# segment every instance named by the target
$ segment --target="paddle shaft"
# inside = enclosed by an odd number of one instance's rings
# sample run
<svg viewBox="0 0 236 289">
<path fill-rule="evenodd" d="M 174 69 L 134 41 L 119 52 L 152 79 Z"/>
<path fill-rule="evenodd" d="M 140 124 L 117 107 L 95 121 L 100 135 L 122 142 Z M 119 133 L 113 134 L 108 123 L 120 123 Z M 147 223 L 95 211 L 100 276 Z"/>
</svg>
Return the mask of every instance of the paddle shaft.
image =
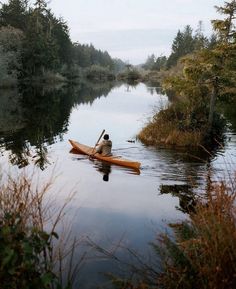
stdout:
<svg viewBox="0 0 236 289">
<path fill-rule="evenodd" d="M 105 132 L 105 129 L 104 129 L 101 134 L 96 143 L 92 151 L 92 154 L 90 156 L 94 154 L 94 151 L 97 145 Z"/>
</svg>

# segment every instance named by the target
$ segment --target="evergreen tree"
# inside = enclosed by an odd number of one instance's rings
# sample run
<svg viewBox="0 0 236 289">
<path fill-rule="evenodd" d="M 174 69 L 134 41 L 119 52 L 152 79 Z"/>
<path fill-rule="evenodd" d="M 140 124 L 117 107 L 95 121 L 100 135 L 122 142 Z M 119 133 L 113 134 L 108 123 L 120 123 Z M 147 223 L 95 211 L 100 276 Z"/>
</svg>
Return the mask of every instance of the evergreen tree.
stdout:
<svg viewBox="0 0 236 289">
<path fill-rule="evenodd" d="M 104 53 L 100 50 L 95 49 L 93 45 L 82 45 L 78 43 L 74 43 L 73 46 L 73 62 L 79 66 L 83 68 L 86 68 L 92 65 L 99 65 L 105 67 L 106 67 L 110 70 L 114 70 L 114 64 L 113 60 L 106 50 Z"/>
<path fill-rule="evenodd" d="M 148 57 L 144 65 L 143 64 L 143 68 L 148 70 L 149 68 L 151 71 L 151 68 L 152 70 L 155 63 L 156 59 L 154 54 L 153 54 L 149 56 Z"/>
<path fill-rule="evenodd" d="M 164 69 L 166 68 L 167 58 L 166 56 L 161 56 L 157 57 L 157 58 L 152 68 L 154 70 L 161 71 L 159 70 Z"/>
<path fill-rule="evenodd" d="M 23 30 L 26 28 L 27 22 L 27 13 L 28 1 L 26 0 L 9 0 L 9 2 L 5 4 L 2 4 L 2 6 L 0 10 L 0 26 L 10 26 Z"/>
<path fill-rule="evenodd" d="M 50 34 L 53 38 L 56 43 L 57 47 L 57 52 L 59 61 L 61 65 L 64 64 L 71 65 L 72 61 L 72 43 L 70 39 L 69 30 L 69 29 L 65 21 L 61 18 L 57 19 L 53 16 L 51 12 L 47 14 L 50 20 L 50 25 L 51 29 Z"/>
<path fill-rule="evenodd" d="M 210 37 L 208 41 L 207 47 L 208 49 L 212 49 L 216 47 L 217 43 L 217 37 L 215 33 L 213 33 Z"/>
<path fill-rule="evenodd" d="M 230 2 L 225 2 L 225 6 L 224 7 L 220 7 L 216 6 L 215 7 L 219 13 L 224 15 L 226 18 L 222 20 L 212 20 L 212 23 L 215 30 L 219 39 L 221 42 L 225 42 L 227 43 L 232 41 L 235 42 L 236 35 L 235 26 L 235 21 L 236 1 L 234 0 Z"/>
<path fill-rule="evenodd" d="M 1 27 L 0 30 L 0 85 L 2 80 L 9 78 L 13 81 L 17 79 L 18 74 L 22 67 L 21 58 L 22 44 L 23 34 L 21 30 L 9 26 L 7 27 Z"/>
<path fill-rule="evenodd" d="M 23 40 L 23 47 L 21 51 L 21 58 L 22 62 L 21 73 L 22 77 L 28 76 L 41 75 L 46 71 L 65 71 L 65 74 L 71 75 L 67 69 L 74 69 L 72 63 L 82 68 L 86 68 L 92 65 L 99 65 L 105 67 L 110 70 L 113 69 L 113 61 L 108 53 L 95 49 L 93 45 L 84 45 L 76 44 L 72 45 L 67 24 L 62 18 L 56 18 L 47 6 L 46 0 L 35 0 L 33 5 L 28 6 L 28 0 L 9 0 L 7 4 L 2 4 L 0 10 L 0 27 L 10 26 L 22 30 Z M 3 60 L 1 66 L 7 67 L 3 64 L 7 61 Z"/>
<path fill-rule="evenodd" d="M 51 33 L 52 25 L 50 14 L 46 8 L 46 2 L 43 0 L 37 0 L 35 3 L 35 9 L 30 10 L 29 22 L 26 30 L 25 31 L 25 37 L 23 53 L 23 66 L 25 75 L 38 75 L 42 74 L 46 70 L 52 70 L 56 68 L 58 63 L 58 48 L 56 42 Z"/>
<path fill-rule="evenodd" d="M 197 50 L 203 49 L 207 47 L 208 45 L 208 41 L 207 37 L 204 36 L 203 31 L 203 26 L 202 21 L 199 21 L 197 30 L 196 31 L 194 38 L 195 43 L 194 44 L 194 49 Z"/>
<path fill-rule="evenodd" d="M 176 37 L 175 38 L 172 45 L 172 51 L 170 56 L 167 61 L 167 67 L 169 68 L 172 66 L 176 65 L 178 60 L 179 59 L 183 56 L 184 56 L 194 51 L 195 45 L 195 41 L 193 36 L 192 35 L 192 28 L 188 25 L 187 25 L 182 33 L 180 30 L 179 30 Z"/>
<path fill-rule="evenodd" d="M 207 133 L 214 130 L 214 120 L 216 124 L 217 115 L 214 112 L 214 104 L 217 98 L 221 97 L 234 97 L 236 94 L 235 86 L 236 76 L 236 52 L 235 29 L 233 22 L 235 18 L 236 5 L 235 0 L 230 2 L 231 3 L 226 2 L 224 7 L 217 7 L 218 11 L 222 12 L 225 16 L 225 20 L 214 20 L 213 23 L 218 39 L 217 43 L 213 49 L 203 49 L 196 52 L 182 60 L 184 65 L 183 74 L 178 76 L 172 77 L 166 80 L 166 88 L 172 89 L 179 96 L 185 107 L 185 111 L 180 112 L 185 114 L 185 125 L 189 128 L 193 128 L 200 125 L 200 129 L 207 128 Z"/>
</svg>

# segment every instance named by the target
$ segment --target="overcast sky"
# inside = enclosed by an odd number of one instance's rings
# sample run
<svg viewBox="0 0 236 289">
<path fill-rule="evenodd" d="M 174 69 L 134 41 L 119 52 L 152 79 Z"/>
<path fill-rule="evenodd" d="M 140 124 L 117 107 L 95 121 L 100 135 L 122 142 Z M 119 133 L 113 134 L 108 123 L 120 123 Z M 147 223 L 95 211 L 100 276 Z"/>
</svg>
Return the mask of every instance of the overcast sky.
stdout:
<svg viewBox="0 0 236 289">
<path fill-rule="evenodd" d="M 203 20 L 205 34 L 210 34 L 211 28 L 210 19 L 220 18 L 214 7 L 215 5 L 222 6 L 224 2 L 223 0 L 51 0 L 49 6 L 57 16 L 62 16 L 67 22 L 70 28 L 71 37 L 74 42 L 87 43 L 92 43 L 97 48 L 108 51 L 112 57 L 117 57 L 132 64 L 137 64 L 142 63 L 146 60 L 147 56 L 153 53 L 157 56 L 161 54 L 168 55 L 170 52 L 172 42 L 178 30 L 189 24 L 196 30 L 199 20 Z"/>
</svg>

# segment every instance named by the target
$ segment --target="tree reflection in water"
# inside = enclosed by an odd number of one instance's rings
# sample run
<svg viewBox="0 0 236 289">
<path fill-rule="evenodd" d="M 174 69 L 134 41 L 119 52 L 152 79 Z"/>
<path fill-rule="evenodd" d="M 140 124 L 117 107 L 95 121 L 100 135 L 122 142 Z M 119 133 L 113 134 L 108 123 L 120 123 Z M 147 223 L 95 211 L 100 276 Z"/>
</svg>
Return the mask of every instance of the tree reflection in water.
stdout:
<svg viewBox="0 0 236 289">
<path fill-rule="evenodd" d="M 18 91 L 1 90 L 0 107 L 4 108 L 4 117 L 0 117 L 0 146 L 5 148 L 9 152 L 9 160 L 11 164 L 16 165 L 20 168 L 24 167 L 32 162 L 43 171 L 49 163 L 50 165 L 48 154 L 48 146 L 56 142 L 58 138 L 62 140 L 64 135 L 67 131 L 70 114 L 73 107 L 81 103 L 92 103 L 98 97 L 108 95 L 115 83 L 103 83 L 93 84 L 84 82 L 74 86 L 21 86 Z"/>
<path fill-rule="evenodd" d="M 184 213 L 188 213 L 193 212 L 195 211 L 196 201 L 196 197 L 195 193 L 193 193 L 192 187 L 188 185 L 161 185 L 160 188 L 160 194 L 170 194 L 175 197 L 178 197 L 179 199 L 179 207 L 176 208 Z"/>
</svg>

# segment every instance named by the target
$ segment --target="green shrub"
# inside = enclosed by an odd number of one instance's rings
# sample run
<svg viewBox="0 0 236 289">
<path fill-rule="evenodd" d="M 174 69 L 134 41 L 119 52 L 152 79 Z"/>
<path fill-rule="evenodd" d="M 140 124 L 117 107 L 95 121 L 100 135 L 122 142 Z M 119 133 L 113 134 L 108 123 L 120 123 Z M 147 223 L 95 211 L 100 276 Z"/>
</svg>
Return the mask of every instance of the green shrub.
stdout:
<svg viewBox="0 0 236 289">
<path fill-rule="evenodd" d="M 4 184 L 0 184 L 0 202 L 1 206 L 0 211 L 0 279 L 1 289 L 16 289 L 20 288 L 25 289 L 46 289 L 55 288 L 60 289 L 65 288 L 69 289 L 70 279 L 66 280 L 64 288 L 62 285 L 61 276 L 55 268 L 56 264 L 61 266 L 63 260 L 59 258 L 55 263 L 55 251 L 57 250 L 59 255 L 63 255 L 63 248 L 55 248 L 55 242 L 58 237 L 54 230 L 61 217 L 62 209 L 52 220 L 49 212 L 51 207 L 43 206 L 43 200 L 51 184 L 50 181 L 40 188 L 32 185 L 32 181 L 21 175 L 15 180 L 11 178 Z M 47 230 L 44 229 L 45 223 L 45 219 L 52 221 L 52 227 Z"/>
<path fill-rule="evenodd" d="M 1 288 L 4 289 L 15 288 L 34 289 L 38 288 L 42 289 L 51 288 L 53 284 L 58 283 L 57 277 L 52 271 L 49 261 L 45 259 L 45 257 L 48 251 L 52 250 L 52 245 L 50 240 L 52 236 L 44 231 L 42 231 L 35 227 L 26 227 L 20 215 L 21 214 L 5 214 L 1 220 L 0 233 L 0 274 Z"/>
</svg>

